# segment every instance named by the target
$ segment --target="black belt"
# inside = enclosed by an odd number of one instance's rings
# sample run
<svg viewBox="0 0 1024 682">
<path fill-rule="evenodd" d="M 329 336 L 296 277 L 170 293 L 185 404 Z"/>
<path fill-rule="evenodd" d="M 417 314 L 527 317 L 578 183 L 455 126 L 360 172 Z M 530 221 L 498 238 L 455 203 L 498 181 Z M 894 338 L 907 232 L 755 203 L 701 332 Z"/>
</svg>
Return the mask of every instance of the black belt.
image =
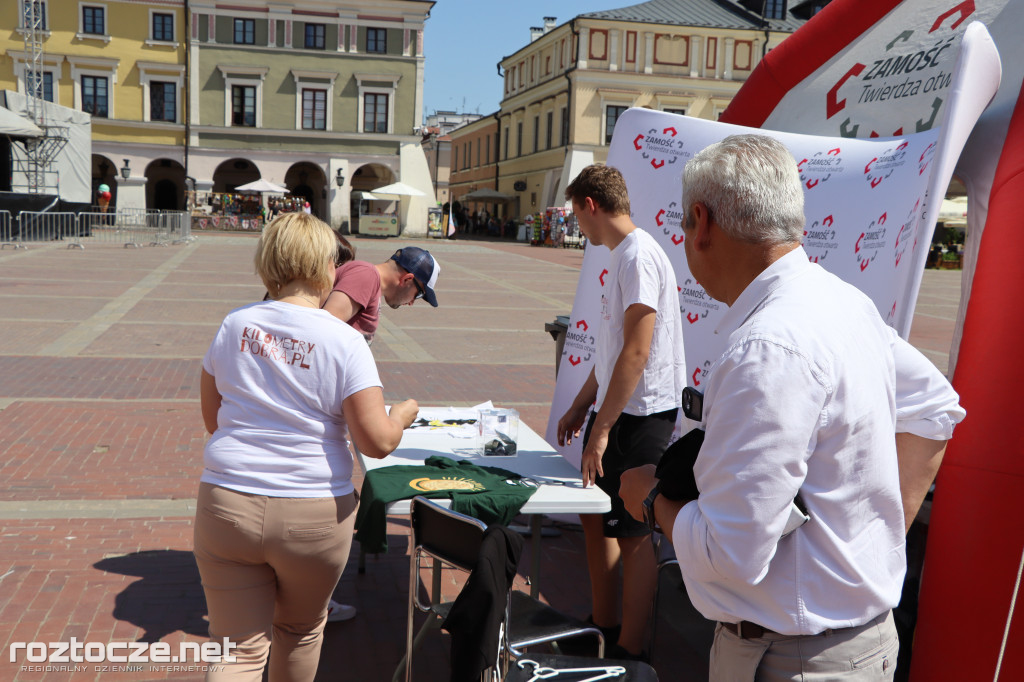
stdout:
<svg viewBox="0 0 1024 682">
<path fill-rule="evenodd" d="M 766 634 L 778 634 L 771 630 L 749 621 L 743 621 L 739 623 L 733 623 L 721 622 L 722 626 L 733 634 L 743 639 L 751 639 L 763 637 Z"/>
<path fill-rule="evenodd" d="M 762 637 L 766 635 L 781 634 L 774 631 L 749 621 L 743 621 L 739 623 L 734 623 L 720 622 L 722 626 L 733 634 L 743 639 L 753 639 Z M 837 629 L 828 629 L 818 634 L 823 635 L 830 635 L 849 628 L 839 628 Z"/>
</svg>

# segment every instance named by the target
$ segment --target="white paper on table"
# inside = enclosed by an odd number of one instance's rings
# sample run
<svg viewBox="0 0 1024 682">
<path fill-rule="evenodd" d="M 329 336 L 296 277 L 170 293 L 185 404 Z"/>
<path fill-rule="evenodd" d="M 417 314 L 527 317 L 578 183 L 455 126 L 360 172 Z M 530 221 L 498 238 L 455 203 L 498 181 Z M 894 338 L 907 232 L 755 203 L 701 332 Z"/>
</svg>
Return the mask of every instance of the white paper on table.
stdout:
<svg viewBox="0 0 1024 682">
<path fill-rule="evenodd" d="M 472 407 L 434 407 L 421 409 L 416 420 L 424 419 L 429 422 L 442 422 L 446 420 L 475 420 L 471 424 L 453 424 L 449 425 L 439 424 L 432 426 L 414 425 L 406 431 L 423 431 L 429 429 L 436 432 L 442 432 L 453 438 L 469 439 L 477 437 L 479 433 L 478 427 L 479 411 L 486 409 L 494 409 L 491 400 Z"/>
</svg>

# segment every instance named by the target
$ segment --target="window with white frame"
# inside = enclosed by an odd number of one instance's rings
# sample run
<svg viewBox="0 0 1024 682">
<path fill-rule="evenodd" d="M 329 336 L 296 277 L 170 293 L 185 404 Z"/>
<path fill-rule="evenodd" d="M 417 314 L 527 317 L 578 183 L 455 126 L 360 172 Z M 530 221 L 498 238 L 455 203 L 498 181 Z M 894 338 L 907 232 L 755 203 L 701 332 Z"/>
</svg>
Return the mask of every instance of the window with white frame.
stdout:
<svg viewBox="0 0 1024 682">
<path fill-rule="evenodd" d="M 102 36 L 106 35 L 106 5 L 80 3 L 79 22 L 79 34 L 86 36 Z"/>
<path fill-rule="evenodd" d="M 224 100 L 224 126 L 229 127 L 262 127 L 262 106 L 263 84 L 269 67 L 226 66 L 218 65 L 218 70 L 223 74 L 225 91 Z"/>
<path fill-rule="evenodd" d="M 54 95 L 54 83 L 53 72 L 43 71 L 39 74 L 40 78 L 35 85 L 26 81 L 26 87 L 25 91 L 31 95 L 48 102 L 55 102 Z"/>
<path fill-rule="evenodd" d="M 667 107 L 662 110 L 667 113 L 681 115 L 686 115 L 686 109 L 677 107 Z"/>
<path fill-rule="evenodd" d="M 302 90 L 302 128 L 309 130 L 326 130 L 327 91 L 323 89 L 306 88 Z"/>
<path fill-rule="evenodd" d="M 256 87 L 251 85 L 232 85 L 231 90 L 231 99 L 232 105 L 231 126 L 256 127 Z"/>
<path fill-rule="evenodd" d="M 334 82 L 338 74 L 335 72 L 303 71 L 293 69 L 291 73 L 295 82 L 296 92 L 296 109 L 295 116 L 297 129 L 332 131 L 333 106 L 332 108 Z"/>
<path fill-rule="evenodd" d="M 177 122 L 177 87 L 174 82 L 164 81 L 151 81 L 149 88 L 150 112 L 149 121 Z"/>
<path fill-rule="evenodd" d="M 363 98 L 363 125 L 362 132 L 379 133 L 388 133 L 387 125 L 389 110 L 389 95 L 384 93 L 377 93 L 367 92 Z"/>
<path fill-rule="evenodd" d="M 98 118 L 109 118 L 109 80 L 106 76 L 83 75 L 81 79 L 81 110 Z"/>
<path fill-rule="evenodd" d="M 59 90 L 58 85 L 61 75 L 63 56 L 58 56 L 43 54 L 40 72 L 40 79 L 37 86 L 39 95 L 42 99 L 59 104 Z M 29 60 L 25 52 L 10 50 L 6 53 L 13 59 L 14 75 L 17 82 L 17 91 L 24 94 L 30 94 L 34 89 L 29 81 L 28 66 Z"/>
<path fill-rule="evenodd" d="M 153 62 L 136 61 L 139 72 L 139 80 L 143 90 L 143 121 L 158 121 L 176 123 L 182 120 L 182 114 L 179 108 L 184 78 L 185 66 L 181 65 Z"/>
<path fill-rule="evenodd" d="M 74 107 L 98 118 L 115 118 L 113 88 L 117 82 L 117 71 L 119 60 L 108 58 L 67 56 L 67 60 L 71 66 L 71 76 L 74 87 Z"/>
<path fill-rule="evenodd" d="M 54 95 L 54 83 L 53 72 L 42 72 L 42 99 L 49 102 L 55 102 Z"/>
<path fill-rule="evenodd" d="M 48 3 L 42 0 L 21 0 L 21 28 L 27 28 L 31 26 L 33 9 L 35 10 L 35 20 L 39 29 L 47 31 L 49 26 L 48 17 Z"/>
<path fill-rule="evenodd" d="M 159 12 L 151 10 L 150 16 L 151 36 L 151 40 L 157 42 L 175 42 L 175 18 L 173 13 Z"/>
<path fill-rule="evenodd" d="M 359 102 L 357 128 L 358 132 L 371 133 L 394 133 L 394 101 L 399 75 L 378 75 L 356 74 Z"/>
</svg>

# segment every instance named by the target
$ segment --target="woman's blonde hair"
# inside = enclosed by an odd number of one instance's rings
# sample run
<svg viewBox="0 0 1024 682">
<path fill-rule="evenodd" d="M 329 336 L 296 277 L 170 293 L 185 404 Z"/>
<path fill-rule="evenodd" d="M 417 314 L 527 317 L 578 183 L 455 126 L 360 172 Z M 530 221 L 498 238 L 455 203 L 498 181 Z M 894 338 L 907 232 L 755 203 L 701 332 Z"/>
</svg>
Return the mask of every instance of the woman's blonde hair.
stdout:
<svg viewBox="0 0 1024 682">
<path fill-rule="evenodd" d="M 277 298 L 283 286 L 295 280 L 304 280 L 321 292 L 328 290 L 333 286 L 332 268 L 337 249 L 338 241 L 330 227 L 318 218 L 300 211 L 281 215 L 266 226 L 259 239 L 254 260 L 256 273 L 260 276 L 271 297 Z"/>
</svg>

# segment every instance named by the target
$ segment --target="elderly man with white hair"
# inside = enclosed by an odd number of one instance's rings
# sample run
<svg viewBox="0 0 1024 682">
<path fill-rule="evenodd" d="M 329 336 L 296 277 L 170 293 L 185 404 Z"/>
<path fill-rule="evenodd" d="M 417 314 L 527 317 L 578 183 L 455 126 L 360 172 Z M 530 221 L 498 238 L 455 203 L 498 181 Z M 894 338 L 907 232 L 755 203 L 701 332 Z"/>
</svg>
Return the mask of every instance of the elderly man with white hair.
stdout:
<svg viewBox="0 0 1024 682">
<path fill-rule="evenodd" d="M 735 135 L 708 147 L 688 162 L 683 175 L 685 253 L 690 270 L 711 297 L 730 306 L 717 329 L 725 350 L 712 367 L 703 400 L 702 428 L 706 431 L 693 471 L 699 493 L 697 500 L 666 500 L 650 465 L 623 473 L 620 494 L 630 513 L 658 524 L 672 540 L 690 599 L 703 616 L 718 622 L 711 657 L 711 680 L 887 680 L 893 677 L 899 645 L 891 611 L 899 601 L 906 567 L 904 535 L 933 478 L 954 425 L 965 417 L 954 390 L 932 364 L 884 323 L 869 297 L 810 261 L 801 245 L 804 222 L 803 194 L 795 161 L 783 144 L 765 135 Z M 810 520 L 792 531 L 794 504 L 805 511 Z"/>
</svg>

